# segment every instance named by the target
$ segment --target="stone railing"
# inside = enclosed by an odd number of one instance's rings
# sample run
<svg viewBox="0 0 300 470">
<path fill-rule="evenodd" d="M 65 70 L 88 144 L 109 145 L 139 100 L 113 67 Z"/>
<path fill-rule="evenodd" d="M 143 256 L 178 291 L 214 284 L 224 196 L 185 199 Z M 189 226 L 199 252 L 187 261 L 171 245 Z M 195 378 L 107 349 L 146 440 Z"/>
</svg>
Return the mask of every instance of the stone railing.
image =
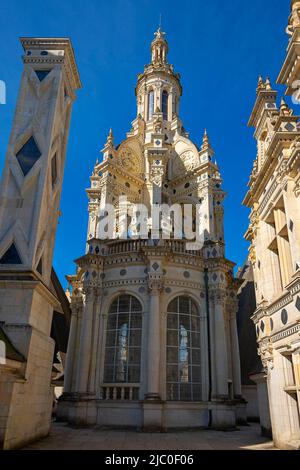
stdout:
<svg viewBox="0 0 300 470">
<path fill-rule="evenodd" d="M 111 400 L 116 401 L 118 400 L 135 401 L 139 400 L 139 392 L 140 384 L 103 384 L 100 389 L 100 400 Z"/>
<path fill-rule="evenodd" d="M 143 248 L 159 246 L 158 247 L 163 247 L 170 251 L 174 253 L 191 254 L 189 255 L 200 256 L 201 254 L 201 250 L 186 250 L 186 245 L 187 241 L 183 240 L 162 240 L 141 239 L 137 240 L 120 240 L 112 241 L 107 243 L 108 249 L 107 255 L 123 253 L 141 252 Z"/>
</svg>

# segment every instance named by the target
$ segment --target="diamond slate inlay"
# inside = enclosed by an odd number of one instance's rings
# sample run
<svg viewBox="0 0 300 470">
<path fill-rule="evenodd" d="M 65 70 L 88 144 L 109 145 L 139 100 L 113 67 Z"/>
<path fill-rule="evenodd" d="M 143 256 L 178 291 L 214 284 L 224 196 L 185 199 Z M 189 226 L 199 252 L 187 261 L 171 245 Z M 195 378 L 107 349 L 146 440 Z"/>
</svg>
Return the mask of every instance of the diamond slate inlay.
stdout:
<svg viewBox="0 0 300 470">
<path fill-rule="evenodd" d="M 25 176 L 27 175 L 37 161 L 41 156 L 41 152 L 40 152 L 33 136 L 23 145 L 23 146 L 16 155 L 16 157 L 18 161 L 24 175 Z"/>
<path fill-rule="evenodd" d="M 294 126 L 290 123 L 288 123 L 285 127 L 286 130 L 291 132 L 292 131 L 294 130 Z"/>
<path fill-rule="evenodd" d="M 0 264 L 22 264 L 22 262 L 20 256 L 14 243 L 10 246 L 10 247 L 5 253 L 0 260 Z"/>
<path fill-rule="evenodd" d="M 35 72 L 40 82 L 42 82 L 50 72 L 52 70 L 36 70 Z"/>
<path fill-rule="evenodd" d="M 286 325 L 288 321 L 288 314 L 286 310 L 284 310 L 286 309 L 282 310 L 281 315 L 281 320 L 284 326 L 285 325 Z"/>
<path fill-rule="evenodd" d="M 157 271 L 159 267 L 158 263 L 155 262 L 152 266 L 152 268 L 156 271 Z"/>
</svg>

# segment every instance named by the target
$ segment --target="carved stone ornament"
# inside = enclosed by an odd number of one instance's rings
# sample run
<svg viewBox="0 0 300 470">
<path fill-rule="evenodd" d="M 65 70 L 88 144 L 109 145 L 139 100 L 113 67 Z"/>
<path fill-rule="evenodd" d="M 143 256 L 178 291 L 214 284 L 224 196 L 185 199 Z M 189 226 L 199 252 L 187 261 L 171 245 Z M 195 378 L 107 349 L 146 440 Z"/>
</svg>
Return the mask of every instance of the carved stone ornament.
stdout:
<svg viewBox="0 0 300 470">
<path fill-rule="evenodd" d="M 258 352 L 262 362 L 263 366 L 267 372 L 268 372 L 273 369 L 274 365 L 273 360 L 273 346 L 269 339 L 260 345 Z"/>
<path fill-rule="evenodd" d="M 180 175 L 184 170 L 188 171 L 192 171 L 198 166 L 199 162 L 197 158 L 191 150 L 188 150 L 183 153 L 178 157 L 175 159 L 173 170 L 175 175 Z"/>
<path fill-rule="evenodd" d="M 292 8 L 292 12 L 289 18 L 288 25 L 286 29 L 286 33 L 290 36 L 292 36 L 294 32 L 295 28 L 300 26 L 300 1 L 297 1 L 297 0 L 293 2 Z"/>
<path fill-rule="evenodd" d="M 121 154 L 120 159 L 120 163 L 126 171 L 136 173 L 140 173 L 140 168 L 139 161 L 136 155 L 129 149 L 124 149 Z"/>
<path fill-rule="evenodd" d="M 152 183 L 156 185 L 157 186 L 161 186 L 162 184 L 164 173 L 164 169 L 161 167 L 155 167 L 155 166 L 151 168 L 150 178 Z"/>
<path fill-rule="evenodd" d="M 163 131 L 163 121 L 161 116 L 157 116 L 154 121 L 153 123 L 154 131 L 157 133 L 162 133 Z"/>
</svg>

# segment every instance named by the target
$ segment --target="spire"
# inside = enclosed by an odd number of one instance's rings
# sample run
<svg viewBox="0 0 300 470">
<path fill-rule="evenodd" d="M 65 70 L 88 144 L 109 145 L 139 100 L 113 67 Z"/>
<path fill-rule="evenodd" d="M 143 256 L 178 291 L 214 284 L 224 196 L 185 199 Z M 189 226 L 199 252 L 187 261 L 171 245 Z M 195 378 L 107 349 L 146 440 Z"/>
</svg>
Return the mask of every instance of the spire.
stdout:
<svg viewBox="0 0 300 470">
<path fill-rule="evenodd" d="M 202 143 L 201 150 L 208 150 L 210 147 L 209 139 L 206 128 L 204 131 L 203 141 Z"/>
<path fill-rule="evenodd" d="M 268 76 L 265 83 L 265 87 L 266 91 L 268 91 L 272 90 L 270 79 Z"/>
<path fill-rule="evenodd" d="M 114 144 L 114 138 L 112 129 L 111 127 L 107 138 L 106 146 L 113 146 Z"/>
<path fill-rule="evenodd" d="M 265 89 L 265 87 L 262 76 L 259 76 L 258 80 L 257 93 L 257 94 L 261 91 Z"/>
<path fill-rule="evenodd" d="M 104 158 L 105 158 L 109 156 L 111 151 L 114 149 L 114 138 L 112 129 L 110 128 L 107 138 L 104 148 L 100 151 L 104 154 Z"/>
<path fill-rule="evenodd" d="M 290 116 L 294 113 L 293 112 L 289 107 L 283 98 L 281 99 L 280 110 L 280 115 L 283 116 Z"/>
<path fill-rule="evenodd" d="M 152 64 L 160 65 L 167 64 L 168 44 L 165 38 L 165 32 L 163 32 L 160 25 L 155 33 L 154 32 L 155 38 L 151 44 L 151 60 Z"/>
</svg>

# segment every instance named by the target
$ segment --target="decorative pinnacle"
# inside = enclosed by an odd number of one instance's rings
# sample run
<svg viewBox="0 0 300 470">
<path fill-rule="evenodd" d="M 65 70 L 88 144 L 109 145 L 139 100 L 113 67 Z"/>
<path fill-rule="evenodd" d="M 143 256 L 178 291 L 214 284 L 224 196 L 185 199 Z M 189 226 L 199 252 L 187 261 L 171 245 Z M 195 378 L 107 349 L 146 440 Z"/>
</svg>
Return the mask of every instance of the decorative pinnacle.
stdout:
<svg viewBox="0 0 300 470">
<path fill-rule="evenodd" d="M 114 144 L 114 138 L 112 129 L 111 127 L 107 138 L 106 146 L 113 146 Z"/>
<path fill-rule="evenodd" d="M 209 139 L 206 128 L 204 131 L 203 141 L 201 149 L 204 150 L 208 150 L 210 146 Z"/>
<path fill-rule="evenodd" d="M 280 115 L 285 116 L 290 116 L 294 113 L 293 112 L 289 107 L 283 98 L 281 99 L 280 108 Z"/>
<path fill-rule="evenodd" d="M 259 76 L 257 90 L 256 89 L 257 93 L 257 94 L 262 90 L 266 89 L 265 88 L 265 87 L 262 76 Z"/>
<path fill-rule="evenodd" d="M 265 87 L 267 91 L 273 90 L 272 89 L 270 79 L 268 76 L 265 83 Z"/>
</svg>

